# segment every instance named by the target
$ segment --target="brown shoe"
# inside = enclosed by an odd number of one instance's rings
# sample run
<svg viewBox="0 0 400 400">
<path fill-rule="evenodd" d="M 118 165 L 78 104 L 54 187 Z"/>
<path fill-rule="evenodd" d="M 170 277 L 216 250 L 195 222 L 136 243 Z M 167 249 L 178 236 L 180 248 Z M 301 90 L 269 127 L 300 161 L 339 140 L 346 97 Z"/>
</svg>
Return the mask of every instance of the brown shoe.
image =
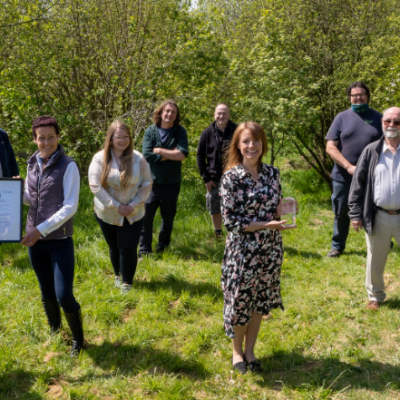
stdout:
<svg viewBox="0 0 400 400">
<path fill-rule="evenodd" d="M 377 311 L 381 305 L 381 303 L 376 301 L 369 301 L 366 307 L 368 309 L 373 311 Z"/>
<path fill-rule="evenodd" d="M 344 251 L 340 251 L 336 249 L 332 249 L 328 252 L 327 257 L 332 258 L 336 258 L 341 256 L 343 252 Z"/>
</svg>

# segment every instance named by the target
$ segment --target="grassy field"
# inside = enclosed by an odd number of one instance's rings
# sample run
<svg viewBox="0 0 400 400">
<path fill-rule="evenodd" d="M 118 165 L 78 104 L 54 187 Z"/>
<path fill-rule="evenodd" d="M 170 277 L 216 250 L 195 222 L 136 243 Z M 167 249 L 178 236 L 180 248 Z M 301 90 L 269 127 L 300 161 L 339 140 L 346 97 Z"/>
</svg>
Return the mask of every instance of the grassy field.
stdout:
<svg viewBox="0 0 400 400">
<path fill-rule="evenodd" d="M 61 333 L 50 338 L 40 302 L 40 291 L 25 248 L 18 245 L 3 244 L 0 249 L 0 399 L 306 399 L 396 399 L 400 398 L 399 329 L 400 322 L 399 271 L 400 252 L 397 244 L 390 254 L 385 277 L 389 299 L 377 314 L 365 310 L 366 297 L 364 282 L 366 249 L 363 234 L 350 233 L 346 253 L 339 259 L 327 259 L 332 231 L 332 216 L 328 191 L 311 170 L 282 169 L 284 195 L 298 198 L 301 210 L 297 230 L 284 233 L 285 254 L 282 277 L 282 290 L 285 312 L 275 310 L 267 321 L 263 321 L 256 352 L 266 371 L 262 375 L 250 374 L 240 376 L 233 373 L 230 364 L 231 345 L 222 328 L 222 293 L 220 287 L 220 267 L 225 244 L 215 242 L 209 216 L 205 209 L 204 185 L 195 177 L 185 181 L 182 189 L 171 248 L 164 255 L 154 255 L 139 264 L 133 290 L 125 295 L 113 286 L 113 276 L 105 243 L 93 216 L 92 196 L 84 179 L 82 186 L 80 208 L 75 220 L 76 275 L 75 293 L 83 309 L 85 334 L 89 344 L 79 358 L 71 359 L 68 354 L 70 334 L 65 322 Z M 158 217 L 154 228 L 158 231 L 160 221 Z"/>
</svg>

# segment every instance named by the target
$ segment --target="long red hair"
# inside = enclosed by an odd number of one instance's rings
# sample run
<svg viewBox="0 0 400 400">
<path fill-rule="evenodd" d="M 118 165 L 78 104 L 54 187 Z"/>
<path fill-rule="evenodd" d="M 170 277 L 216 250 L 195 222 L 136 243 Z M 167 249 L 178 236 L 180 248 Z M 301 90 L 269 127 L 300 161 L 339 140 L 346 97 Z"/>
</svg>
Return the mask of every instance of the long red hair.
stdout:
<svg viewBox="0 0 400 400">
<path fill-rule="evenodd" d="M 243 162 L 243 156 L 239 148 L 239 144 L 242 134 L 245 130 L 249 130 L 252 134 L 255 140 L 261 140 L 262 144 L 262 153 L 258 161 L 258 167 L 261 168 L 262 159 L 267 153 L 268 148 L 267 139 L 265 133 L 263 129 L 258 123 L 254 122 L 242 122 L 236 129 L 234 133 L 233 137 L 225 155 L 224 164 L 224 172 L 225 172 L 238 165 Z"/>
</svg>

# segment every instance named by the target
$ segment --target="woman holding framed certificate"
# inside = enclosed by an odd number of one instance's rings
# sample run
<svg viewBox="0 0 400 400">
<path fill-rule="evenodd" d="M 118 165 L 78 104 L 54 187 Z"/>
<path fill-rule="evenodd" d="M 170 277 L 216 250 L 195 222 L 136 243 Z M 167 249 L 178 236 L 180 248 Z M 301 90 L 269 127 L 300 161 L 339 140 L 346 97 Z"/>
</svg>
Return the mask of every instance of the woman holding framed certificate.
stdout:
<svg viewBox="0 0 400 400">
<path fill-rule="evenodd" d="M 80 183 L 80 177 L 78 168 L 75 162 L 65 154 L 63 147 L 59 143 L 59 127 L 55 118 L 48 116 L 42 116 L 34 119 L 32 129 L 33 139 L 39 148 L 28 161 L 27 177 L 25 182 L 24 203 L 30 207 L 27 218 L 26 233 L 21 243 L 29 248 L 30 261 L 38 279 L 42 296 L 42 303 L 52 332 L 57 332 L 61 326 L 60 304 L 63 309 L 72 334 L 72 343 L 71 356 L 79 354 L 82 349 L 84 340 L 81 309 L 73 294 L 74 267 L 73 222 L 72 216 L 76 213 L 78 206 Z"/>
<path fill-rule="evenodd" d="M 112 123 L 107 132 L 104 148 L 94 156 L 89 169 L 89 186 L 94 195 L 94 209 L 96 218 L 109 248 L 109 253 L 115 276 L 115 286 L 120 287 L 123 292 L 128 292 L 132 287 L 132 283 L 136 270 L 138 258 L 137 249 L 142 228 L 143 219 L 145 212 L 145 203 L 151 192 L 152 182 L 150 167 L 141 153 L 133 149 L 133 143 L 129 127 L 124 122 L 116 120 Z"/>
<path fill-rule="evenodd" d="M 233 369 L 245 374 L 248 369 L 253 372 L 260 372 L 263 368 L 253 353 L 263 315 L 268 315 L 271 310 L 279 307 L 283 309 L 280 291 L 280 273 L 283 256 L 283 246 L 280 231 L 292 228 L 284 225 L 288 221 L 277 221 L 273 218 L 279 213 L 278 208 L 282 198 L 279 170 L 272 166 L 262 163 L 262 158 L 267 152 L 267 139 L 261 126 L 253 121 L 239 124 L 235 131 L 228 150 L 225 171 L 221 181 L 221 214 L 228 233 L 223 261 L 221 282 L 224 296 L 224 327 L 227 336 L 231 338 L 233 347 L 232 361 Z"/>
</svg>

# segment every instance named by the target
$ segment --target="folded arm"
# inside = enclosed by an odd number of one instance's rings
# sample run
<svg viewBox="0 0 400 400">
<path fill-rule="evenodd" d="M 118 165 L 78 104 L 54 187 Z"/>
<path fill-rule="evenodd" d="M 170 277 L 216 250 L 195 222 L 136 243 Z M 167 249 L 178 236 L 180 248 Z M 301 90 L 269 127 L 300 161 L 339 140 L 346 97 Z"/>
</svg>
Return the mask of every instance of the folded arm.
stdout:
<svg viewBox="0 0 400 400">
<path fill-rule="evenodd" d="M 168 150 L 163 148 L 154 148 L 153 151 L 156 154 L 161 156 L 162 157 L 161 161 L 169 160 L 176 161 L 182 161 L 185 159 L 185 155 L 179 150 L 176 148 L 172 150 Z"/>
</svg>

